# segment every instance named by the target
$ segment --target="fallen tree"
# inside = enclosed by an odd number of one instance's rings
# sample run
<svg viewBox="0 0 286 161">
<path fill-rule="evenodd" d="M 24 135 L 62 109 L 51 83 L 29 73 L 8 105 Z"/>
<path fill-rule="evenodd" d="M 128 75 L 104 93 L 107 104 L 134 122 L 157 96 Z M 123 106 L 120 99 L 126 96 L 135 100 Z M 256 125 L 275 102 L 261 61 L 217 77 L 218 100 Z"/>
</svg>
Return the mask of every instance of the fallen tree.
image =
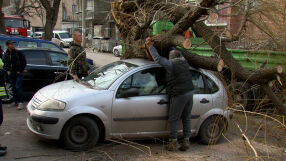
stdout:
<svg viewBox="0 0 286 161">
<path fill-rule="evenodd" d="M 134 1 L 119 1 L 115 0 L 111 5 L 114 18 L 124 41 L 126 50 L 123 57 L 125 59 L 137 57 L 145 59 L 144 44 L 146 38 L 151 35 L 152 30 L 150 29 L 153 23 L 159 20 L 167 20 L 173 22 L 174 26 L 163 34 L 153 37 L 156 47 L 162 55 L 167 57 L 168 52 L 166 51 L 173 46 L 178 46 L 184 48 L 190 48 L 187 41 L 182 34 L 190 27 L 203 37 L 206 42 L 210 45 L 213 50 L 220 58 L 200 56 L 187 50 L 183 52 L 184 57 L 188 60 L 189 64 L 195 67 L 200 68 L 217 71 L 218 69 L 220 72 L 224 65 L 231 71 L 232 75 L 241 80 L 259 85 L 264 92 L 269 97 L 279 110 L 282 115 L 286 115 L 286 108 L 285 106 L 268 85 L 269 82 L 278 78 L 283 74 L 283 68 L 279 66 L 272 68 L 264 68 L 262 67 L 254 71 L 250 71 L 243 68 L 233 57 L 227 50 L 223 41 L 218 35 L 207 26 L 203 22 L 211 11 L 216 5 L 224 3 L 218 0 L 203 0 L 197 5 L 189 5 L 184 2 L 157 0 L 150 0 L 144 1 L 140 0 Z M 233 7 L 237 2 L 228 6 Z"/>
</svg>

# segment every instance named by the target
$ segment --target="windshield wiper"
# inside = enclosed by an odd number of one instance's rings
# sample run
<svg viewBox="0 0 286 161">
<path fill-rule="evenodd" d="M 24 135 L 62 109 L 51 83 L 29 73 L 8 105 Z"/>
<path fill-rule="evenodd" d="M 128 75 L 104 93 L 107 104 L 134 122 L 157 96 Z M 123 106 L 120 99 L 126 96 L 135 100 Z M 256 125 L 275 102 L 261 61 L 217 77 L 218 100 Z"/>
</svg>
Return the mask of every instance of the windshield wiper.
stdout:
<svg viewBox="0 0 286 161">
<path fill-rule="evenodd" d="M 77 80 L 77 82 L 90 88 L 93 89 L 93 86 L 87 82 L 83 80 Z"/>
</svg>

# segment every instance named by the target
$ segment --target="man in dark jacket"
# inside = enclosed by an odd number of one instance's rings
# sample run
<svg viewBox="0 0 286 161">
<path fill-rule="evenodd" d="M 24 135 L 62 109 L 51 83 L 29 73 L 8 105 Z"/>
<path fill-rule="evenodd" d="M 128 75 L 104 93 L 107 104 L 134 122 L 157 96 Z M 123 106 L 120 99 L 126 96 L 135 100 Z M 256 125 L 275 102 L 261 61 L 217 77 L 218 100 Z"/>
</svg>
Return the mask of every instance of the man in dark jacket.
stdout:
<svg viewBox="0 0 286 161">
<path fill-rule="evenodd" d="M 188 63 L 178 50 L 174 50 L 170 51 L 169 56 L 169 60 L 159 55 L 156 49 L 153 45 L 151 38 L 146 38 L 146 44 L 148 48 L 151 55 L 155 62 L 160 64 L 166 69 L 167 73 L 167 91 L 169 96 L 170 104 L 169 112 L 170 130 L 171 130 L 169 143 L 166 148 L 170 151 L 178 150 L 179 146 L 177 139 L 177 132 L 180 120 L 182 117 L 184 139 L 180 148 L 180 150 L 184 151 L 189 149 L 190 145 L 189 140 L 191 133 L 191 112 L 193 104 L 193 95 L 194 89 L 192 81 L 192 77 L 190 72 Z"/>
<path fill-rule="evenodd" d="M 0 46 L 0 59 L 4 58 L 3 57 L 3 54 L 2 56 L 3 52 L 1 45 Z"/>
<path fill-rule="evenodd" d="M 16 50 L 14 44 L 16 42 L 9 40 L 6 42 L 7 48 L 7 50 L 5 50 L 3 55 L 4 69 L 7 73 L 9 81 L 10 81 L 13 92 L 13 99 L 16 107 L 17 106 L 18 106 L 17 109 L 20 110 L 24 108 L 23 101 L 22 80 L 23 82 L 23 72 L 26 66 L 26 59 L 24 55 Z"/>
</svg>

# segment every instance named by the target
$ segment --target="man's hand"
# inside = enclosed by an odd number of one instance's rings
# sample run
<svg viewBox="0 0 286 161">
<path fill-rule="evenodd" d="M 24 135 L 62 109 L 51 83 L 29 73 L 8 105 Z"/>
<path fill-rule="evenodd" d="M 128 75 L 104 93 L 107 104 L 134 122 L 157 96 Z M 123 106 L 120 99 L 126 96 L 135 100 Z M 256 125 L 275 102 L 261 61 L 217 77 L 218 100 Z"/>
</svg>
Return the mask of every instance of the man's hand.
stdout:
<svg viewBox="0 0 286 161">
<path fill-rule="evenodd" d="M 7 75 L 10 75 L 12 73 L 9 71 L 7 71 Z"/>
<path fill-rule="evenodd" d="M 79 79 L 77 75 L 71 75 L 74 80 L 76 81 L 80 80 Z"/>
<path fill-rule="evenodd" d="M 148 48 L 154 45 L 154 43 L 151 37 L 147 37 L 145 43 Z"/>
<path fill-rule="evenodd" d="M 88 70 L 87 74 L 88 72 L 88 76 L 89 74 L 90 76 L 91 70 Z"/>
<path fill-rule="evenodd" d="M 76 62 L 76 63 L 81 64 L 83 64 L 82 61 L 77 59 Z"/>
</svg>

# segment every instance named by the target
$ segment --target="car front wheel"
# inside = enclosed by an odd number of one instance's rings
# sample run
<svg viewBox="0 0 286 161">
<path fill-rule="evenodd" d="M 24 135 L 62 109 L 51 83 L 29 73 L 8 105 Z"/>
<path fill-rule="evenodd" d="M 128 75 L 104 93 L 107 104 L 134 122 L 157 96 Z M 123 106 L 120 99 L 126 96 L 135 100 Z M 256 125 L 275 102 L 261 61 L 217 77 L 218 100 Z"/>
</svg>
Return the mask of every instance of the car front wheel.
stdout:
<svg viewBox="0 0 286 161">
<path fill-rule="evenodd" d="M 224 121 L 223 117 L 217 116 L 212 116 L 208 118 L 203 122 L 203 123 L 200 128 L 199 135 L 202 143 L 207 145 L 211 145 L 216 144 L 219 140 L 223 132 L 223 130 L 225 126 L 225 119 Z"/>
<path fill-rule="evenodd" d="M 65 47 L 63 43 L 60 43 L 60 47 L 64 48 Z"/>
<path fill-rule="evenodd" d="M 99 138 L 99 130 L 97 125 L 95 121 L 88 117 L 81 116 L 73 119 L 68 122 L 65 126 L 62 133 L 61 138 L 65 145 L 68 149 L 77 150 L 86 150 L 91 147 L 93 147 L 98 142 Z"/>
</svg>

